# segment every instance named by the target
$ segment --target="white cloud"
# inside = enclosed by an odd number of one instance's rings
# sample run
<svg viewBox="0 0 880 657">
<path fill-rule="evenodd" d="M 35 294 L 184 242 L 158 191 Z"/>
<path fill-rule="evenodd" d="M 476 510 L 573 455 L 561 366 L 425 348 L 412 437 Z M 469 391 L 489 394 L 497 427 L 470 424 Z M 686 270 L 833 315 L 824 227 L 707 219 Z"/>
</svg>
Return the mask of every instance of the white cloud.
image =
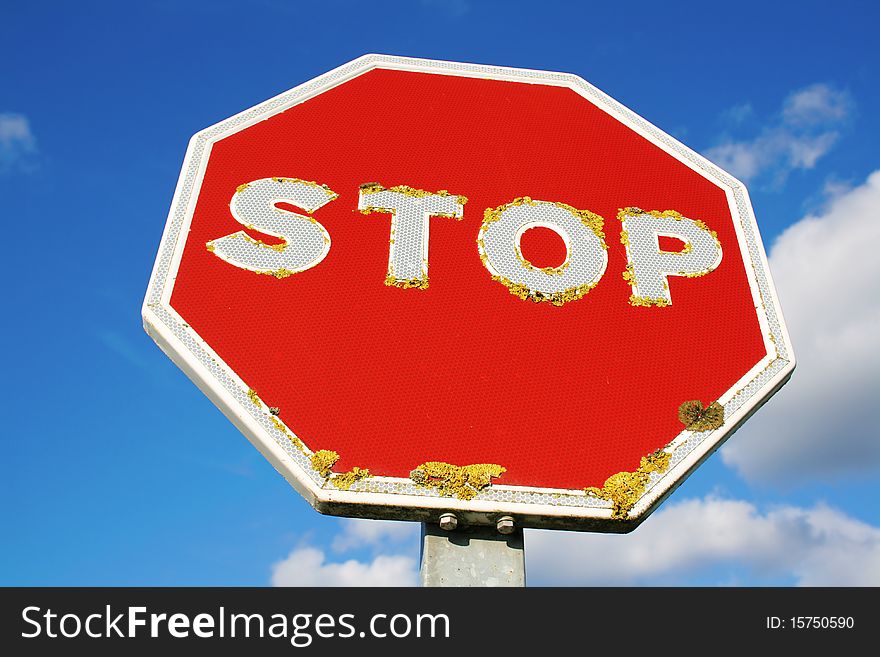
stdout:
<svg viewBox="0 0 880 657">
<path fill-rule="evenodd" d="M 794 169 L 812 169 L 818 160 L 828 152 L 839 137 L 838 131 L 824 132 L 813 136 L 794 133 L 784 128 L 772 128 L 750 141 L 727 141 L 706 151 L 706 156 L 725 170 L 745 181 L 749 181 L 768 171 L 774 171 L 777 182 L 781 182 Z"/>
<path fill-rule="evenodd" d="M 649 585 L 729 584 L 729 572 L 743 571 L 750 584 L 795 584 L 805 586 L 880 586 L 880 528 L 862 522 L 822 504 L 809 508 L 784 506 L 762 513 L 753 504 L 740 500 L 710 498 L 692 499 L 662 509 L 633 533 L 624 535 L 583 534 L 570 532 L 528 531 L 526 539 L 527 576 L 530 585 Z M 724 579 L 711 581 L 712 574 L 724 571 Z"/>
<path fill-rule="evenodd" d="M 0 114 L 0 173 L 5 173 L 15 168 L 29 169 L 32 165 L 27 161 L 36 151 L 36 140 L 31 131 L 29 122 L 26 116 L 15 113 L 4 112 Z"/>
<path fill-rule="evenodd" d="M 871 253 L 872 246 L 880 243 L 880 171 L 875 171 L 861 186 L 839 193 L 820 214 L 807 216 L 787 229 L 775 240 L 770 253 L 770 264 L 799 365 L 789 383 L 736 434 L 721 452 L 723 460 L 750 481 L 796 483 L 880 469 L 880 432 L 877 413 L 880 390 L 880 295 L 875 287 L 880 279 L 880 259 Z"/>
<path fill-rule="evenodd" d="M 751 103 L 741 103 L 730 108 L 722 113 L 722 120 L 727 123 L 738 124 L 744 123 L 754 115 L 754 110 Z"/>
<path fill-rule="evenodd" d="M 771 174 L 776 184 L 782 183 L 790 172 L 797 169 L 811 169 L 833 146 L 839 137 L 839 130 L 851 113 L 852 103 L 848 94 L 823 84 L 815 84 L 790 94 L 785 100 L 777 118 L 751 139 L 739 140 L 728 138 L 705 152 L 707 157 L 737 177 L 747 181 L 755 179 L 764 174 Z M 751 105 L 745 104 L 730 109 L 724 115 L 741 121 L 751 113 Z"/>
<path fill-rule="evenodd" d="M 376 552 L 369 560 L 350 559 L 333 562 L 324 550 L 308 545 L 293 549 L 288 556 L 272 566 L 271 582 L 273 586 L 416 586 L 418 578 L 417 559 L 403 554 L 388 554 L 388 552 L 415 552 L 420 541 L 420 528 L 418 523 L 342 518 L 341 531 L 331 540 L 331 550 L 337 553 L 368 548 Z"/>
<path fill-rule="evenodd" d="M 783 120 L 790 125 L 811 125 L 845 120 L 851 111 L 851 100 L 846 93 L 835 90 L 824 84 L 815 84 L 791 94 L 785 101 L 782 112 Z"/>
<path fill-rule="evenodd" d="M 312 547 L 302 547 L 293 550 L 286 558 L 272 566 L 271 582 L 272 586 L 366 587 L 416 586 L 417 581 L 417 569 L 415 560 L 409 557 L 380 555 L 368 562 L 351 559 L 341 562 L 327 562 L 325 551 Z"/>
<path fill-rule="evenodd" d="M 823 207 L 827 207 L 831 202 L 849 192 L 854 188 L 851 182 L 834 177 L 830 177 L 825 183 L 821 192 L 821 196 L 824 201 Z"/>
<path fill-rule="evenodd" d="M 391 543 L 397 544 L 408 541 L 413 544 L 420 539 L 419 523 L 377 520 L 355 519 L 342 519 L 342 532 L 335 536 L 332 543 L 332 550 L 339 552 L 364 547 L 381 547 Z"/>
</svg>

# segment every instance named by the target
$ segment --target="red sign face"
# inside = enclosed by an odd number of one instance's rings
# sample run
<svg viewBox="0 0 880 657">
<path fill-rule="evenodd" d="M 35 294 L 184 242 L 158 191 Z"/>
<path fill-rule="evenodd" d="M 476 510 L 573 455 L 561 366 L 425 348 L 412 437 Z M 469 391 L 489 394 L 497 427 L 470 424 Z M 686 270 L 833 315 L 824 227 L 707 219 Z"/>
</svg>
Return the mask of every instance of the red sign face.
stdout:
<svg viewBox="0 0 880 657">
<path fill-rule="evenodd" d="M 794 363 L 745 191 L 741 184 L 574 76 L 368 56 L 199 134 L 193 139 L 144 309 L 148 330 L 311 502 L 326 513 L 426 519 L 450 509 L 471 522 L 490 522 L 500 514 L 512 514 L 524 525 L 624 531 L 632 527 L 790 375 Z"/>
</svg>

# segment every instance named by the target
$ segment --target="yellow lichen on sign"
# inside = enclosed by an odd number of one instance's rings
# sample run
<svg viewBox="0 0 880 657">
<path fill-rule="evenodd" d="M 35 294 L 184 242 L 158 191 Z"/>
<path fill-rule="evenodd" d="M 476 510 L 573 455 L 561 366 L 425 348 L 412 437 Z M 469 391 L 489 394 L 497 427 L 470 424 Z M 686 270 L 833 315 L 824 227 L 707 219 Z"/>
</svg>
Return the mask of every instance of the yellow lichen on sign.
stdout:
<svg viewBox="0 0 880 657">
<path fill-rule="evenodd" d="M 315 181 L 306 180 L 297 178 L 281 177 L 271 177 L 272 180 L 277 183 L 284 183 L 301 184 L 316 188 L 322 189 L 326 193 L 329 200 L 335 200 L 339 195 L 332 190 L 325 184 L 318 183 Z M 247 186 L 240 186 L 237 191 L 243 191 Z M 312 212 L 307 209 L 305 210 L 311 214 Z"/>
<path fill-rule="evenodd" d="M 665 307 L 670 305 L 666 299 L 661 297 L 659 298 L 644 297 L 633 295 L 631 295 L 629 299 L 630 306 L 639 307 L 650 307 L 654 306 L 659 307 Z"/>
<path fill-rule="evenodd" d="M 368 469 L 362 469 L 358 467 L 354 467 L 353 469 L 345 473 L 336 475 L 329 479 L 329 483 L 341 490 L 349 490 L 354 483 L 362 479 L 367 478 L 372 476 Z"/>
<path fill-rule="evenodd" d="M 467 203 L 468 199 L 462 195 L 454 195 L 443 189 L 433 192 L 404 185 L 396 185 L 386 189 L 381 183 L 375 182 L 370 182 L 359 185 L 361 195 L 369 195 L 379 193 L 385 191 L 393 192 L 416 198 L 421 198 L 431 196 L 436 196 L 447 197 L 454 196 L 459 204 L 463 205 Z M 455 216 L 458 220 L 462 217 Z M 455 215 L 444 215 L 447 216 L 453 216 Z"/>
<path fill-rule="evenodd" d="M 268 244 L 258 239 L 253 238 L 245 233 L 238 233 L 228 236 L 231 239 L 243 239 L 251 244 L 262 248 L 271 249 L 277 252 L 284 252 L 288 245 L 287 241 L 275 244 Z M 314 219 L 307 217 L 305 218 L 308 219 L 314 223 Z"/>
<path fill-rule="evenodd" d="M 292 434 L 283 422 L 274 415 L 270 415 L 271 421 L 277 430 L 284 434 L 288 439 L 301 453 L 306 454 L 306 449 L 304 445 L 296 436 Z"/>
<path fill-rule="evenodd" d="M 330 476 L 332 467 L 340 458 L 337 452 L 329 450 L 319 450 L 311 455 L 310 459 L 312 466 L 321 476 L 326 478 Z"/>
<path fill-rule="evenodd" d="M 703 431 L 713 430 L 721 427 L 724 421 L 724 408 L 717 401 L 711 403 L 705 408 L 700 400 L 691 400 L 681 404 L 678 411 L 679 420 L 685 425 L 688 430 L 700 432 Z"/>
<path fill-rule="evenodd" d="M 429 285 L 428 279 L 422 278 L 398 279 L 388 274 L 384 280 L 384 285 L 392 287 L 397 287 L 403 289 L 428 289 Z"/>
<path fill-rule="evenodd" d="M 404 289 L 428 289 L 429 285 L 429 280 L 426 275 L 422 277 L 418 277 L 406 279 L 400 279 L 395 276 L 393 264 L 389 263 L 388 268 L 388 272 L 384 281 L 384 285 L 392 287 L 396 287 Z M 423 263 L 423 272 L 427 272 L 427 263 Z"/>
<path fill-rule="evenodd" d="M 619 209 L 617 217 L 621 222 L 625 221 L 628 216 L 647 215 L 653 216 L 659 218 L 669 218 L 679 221 L 685 220 L 690 221 L 698 228 L 710 234 L 720 249 L 720 242 L 718 239 L 717 232 L 709 228 L 707 224 L 701 220 L 695 219 L 689 219 L 678 212 L 673 210 L 666 210 L 662 211 L 654 210 L 646 211 L 636 207 L 630 207 Z M 692 246 L 685 240 L 685 248 L 678 252 L 660 252 L 667 253 L 677 253 L 681 254 L 690 253 Z M 621 240 L 624 244 L 628 244 L 628 236 L 624 239 L 624 233 L 622 233 Z"/>
<path fill-rule="evenodd" d="M 464 500 L 469 500 L 473 498 L 482 490 L 491 484 L 491 480 L 501 476 L 507 469 L 497 464 L 475 464 L 464 466 L 457 466 L 443 462 L 431 461 L 418 466 L 410 473 L 410 477 L 417 486 L 437 489 L 441 495 L 449 497 L 454 496 Z"/>
<path fill-rule="evenodd" d="M 587 494 L 607 500 L 612 502 L 612 519 L 626 519 L 630 511 L 642 496 L 650 480 L 650 472 L 664 472 L 668 467 L 671 458 L 671 454 L 662 450 L 658 450 L 650 455 L 642 458 L 640 462 L 640 466 L 635 472 L 620 472 L 607 478 L 602 488 L 590 487 L 584 489 Z"/>
<path fill-rule="evenodd" d="M 559 202 L 554 202 L 553 205 L 562 209 L 566 210 L 577 217 L 583 225 L 591 230 L 600 240 L 602 248 L 606 250 L 609 249 L 605 241 L 604 224 L 604 218 L 588 210 L 581 210 L 567 204 Z"/>
<path fill-rule="evenodd" d="M 251 402 L 256 405 L 260 407 L 261 400 L 257 393 L 254 389 L 250 388 L 247 391 L 247 395 Z"/>
<path fill-rule="evenodd" d="M 531 290 L 527 285 L 519 283 L 515 283 L 502 276 L 493 275 L 491 280 L 499 282 L 508 288 L 509 293 L 523 300 L 530 300 L 536 303 L 549 302 L 555 306 L 561 306 L 568 302 L 580 299 L 596 286 L 599 282 L 572 287 L 558 292 L 550 293 L 549 294 Z"/>
<path fill-rule="evenodd" d="M 260 274 L 273 276 L 278 279 L 282 279 L 286 278 L 295 274 L 296 272 L 290 270 L 285 268 L 281 268 L 277 270 L 269 271 L 257 270 L 256 273 Z"/>
</svg>

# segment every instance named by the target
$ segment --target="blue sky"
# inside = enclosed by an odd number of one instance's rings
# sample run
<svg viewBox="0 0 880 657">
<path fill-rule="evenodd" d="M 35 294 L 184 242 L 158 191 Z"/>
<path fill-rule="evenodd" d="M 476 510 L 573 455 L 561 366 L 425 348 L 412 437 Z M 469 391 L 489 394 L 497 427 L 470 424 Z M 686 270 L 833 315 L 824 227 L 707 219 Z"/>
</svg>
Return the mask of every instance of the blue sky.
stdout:
<svg viewBox="0 0 880 657">
<path fill-rule="evenodd" d="M 464 0 L 370 3 L 239 2 L 83 2 L 4 3 L 0 34 L 0 195 L 7 247 L 0 264 L 6 283 L 1 327 L 4 349 L 1 582 L 16 585 L 215 585 L 413 583 L 419 530 L 411 525 L 325 518 L 312 510 L 141 330 L 140 307 L 188 139 L 194 132 L 368 52 L 571 72 L 579 75 L 747 182 L 800 363 L 793 380 L 632 535 L 622 537 L 529 531 L 526 540 L 530 584 L 660 584 L 711 585 L 880 584 L 880 441 L 876 411 L 880 380 L 880 303 L 872 284 L 880 275 L 880 261 L 867 250 L 880 239 L 880 129 L 873 117 L 879 101 L 876 3 L 837 2 L 641 3 L 480 2 Z"/>
</svg>

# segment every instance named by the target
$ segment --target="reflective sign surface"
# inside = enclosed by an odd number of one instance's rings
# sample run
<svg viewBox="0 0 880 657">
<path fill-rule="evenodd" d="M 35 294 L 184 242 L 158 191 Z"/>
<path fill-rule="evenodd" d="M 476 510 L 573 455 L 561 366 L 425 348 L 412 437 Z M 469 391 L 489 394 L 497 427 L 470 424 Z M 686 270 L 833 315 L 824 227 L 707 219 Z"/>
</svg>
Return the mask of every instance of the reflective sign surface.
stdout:
<svg viewBox="0 0 880 657">
<path fill-rule="evenodd" d="M 527 525 L 622 531 L 629 529 L 791 374 L 793 361 L 745 189 L 732 178 L 574 76 L 369 55 L 199 134 L 191 145 L 146 301 L 145 322 L 156 339 L 312 503 L 333 514 L 427 519 L 441 509 L 456 509 L 473 522 L 487 522 L 504 511 Z"/>
</svg>

